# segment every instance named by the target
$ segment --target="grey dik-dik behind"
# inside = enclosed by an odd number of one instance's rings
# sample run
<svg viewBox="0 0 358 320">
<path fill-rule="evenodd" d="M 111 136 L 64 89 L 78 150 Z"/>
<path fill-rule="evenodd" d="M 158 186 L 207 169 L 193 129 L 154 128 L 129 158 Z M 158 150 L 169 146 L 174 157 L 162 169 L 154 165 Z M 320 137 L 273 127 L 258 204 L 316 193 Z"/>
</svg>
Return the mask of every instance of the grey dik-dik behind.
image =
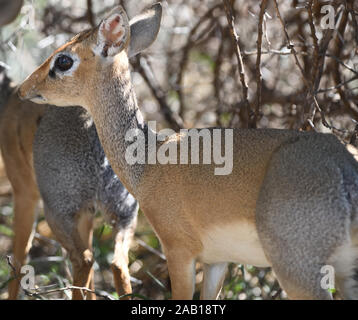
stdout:
<svg viewBox="0 0 358 320">
<path fill-rule="evenodd" d="M 202 298 L 216 298 L 220 290 L 228 261 L 273 268 L 281 285 L 291 299 L 331 299 L 331 292 L 322 283 L 322 266 L 333 265 L 335 272 L 336 286 L 344 298 L 358 300 L 358 163 L 334 135 L 287 130 L 261 129 L 257 130 L 233 129 L 233 171 L 227 175 L 213 175 L 215 164 L 180 164 L 179 153 L 176 164 L 127 163 L 125 154 L 132 142 L 125 139 L 129 129 L 144 135 L 157 134 L 144 123 L 131 83 L 128 58 L 146 48 L 156 37 L 160 25 L 161 7 L 157 4 L 148 13 L 144 29 L 129 21 L 123 8 L 117 7 L 95 28 L 82 32 L 53 53 L 46 61 L 25 80 L 19 90 L 20 97 L 39 103 L 49 103 L 63 107 L 75 104 L 84 107 L 92 115 L 103 148 L 113 168 L 123 183 L 139 202 L 143 211 L 158 235 L 167 259 L 173 299 L 192 299 L 195 281 L 195 264 L 197 260 L 204 262 L 204 278 Z M 187 138 L 187 133 L 173 134 L 164 141 L 157 141 L 157 147 L 175 147 Z M 146 149 L 145 160 L 150 152 Z M 200 154 L 204 152 L 201 144 Z M 211 136 L 215 133 L 211 127 Z"/>
<path fill-rule="evenodd" d="M 33 149 L 36 178 L 41 196 L 44 202 L 45 216 L 56 237 L 63 245 L 69 253 L 73 269 L 75 286 L 86 287 L 93 279 L 91 273 L 93 261 L 92 240 L 93 220 L 97 210 L 101 211 L 109 224 L 113 227 L 115 239 L 115 249 L 112 267 L 116 289 L 119 295 L 131 293 L 131 287 L 128 269 L 128 251 L 135 227 L 138 208 L 138 203 L 122 184 L 110 166 L 99 141 L 95 126 L 91 118 L 84 109 L 77 107 L 66 109 L 59 109 L 50 106 L 44 115 L 35 136 Z M 81 291 L 75 290 L 73 294 L 76 299 Z"/>
</svg>

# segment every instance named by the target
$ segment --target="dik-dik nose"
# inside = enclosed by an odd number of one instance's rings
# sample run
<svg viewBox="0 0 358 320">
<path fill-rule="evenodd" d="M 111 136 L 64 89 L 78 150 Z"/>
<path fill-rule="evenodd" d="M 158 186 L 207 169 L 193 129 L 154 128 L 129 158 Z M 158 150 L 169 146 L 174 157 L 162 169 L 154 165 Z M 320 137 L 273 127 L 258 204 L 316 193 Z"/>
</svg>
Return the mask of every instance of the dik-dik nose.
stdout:
<svg viewBox="0 0 358 320">
<path fill-rule="evenodd" d="M 28 95 L 24 87 L 22 85 L 18 88 L 17 93 L 18 97 L 22 100 L 26 100 L 28 99 Z"/>
<path fill-rule="evenodd" d="M 32 76 L 24 80 L 24 81 L 20 86 L 17 91 L 18 97 L 22 100 L 30 100 L 37 103 L 41 103 L 45 101 L 45 100 L 42 95 L 38 92 L 36 88 L 37 82 L 37 77 L 35 80 L 33 74 Z"/>
<path fill-rule="evenodd" d="M 20 99 L 23 100 L 31 99 L 34 95 L 35 97 L 34 91 L 35 85 L 31 80 L 29 76 L 28 78 L 24 80 L 24 81 L 20 86 L 17 91 L 17 93 Z"/>
</svg>

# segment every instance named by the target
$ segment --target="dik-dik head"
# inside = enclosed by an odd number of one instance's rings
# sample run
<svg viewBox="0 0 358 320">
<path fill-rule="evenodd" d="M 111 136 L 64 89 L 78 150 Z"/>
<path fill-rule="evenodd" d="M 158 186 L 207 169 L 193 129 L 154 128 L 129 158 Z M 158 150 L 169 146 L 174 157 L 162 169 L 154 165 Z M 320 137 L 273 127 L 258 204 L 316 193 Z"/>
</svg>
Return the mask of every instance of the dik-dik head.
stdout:
<svg viewBox="0 0 358 320">
<path fill-rule="evenodd" d="M 123 61 L 124 69 L 128 67 L 128 57 L 132 57 L 152 44 L 156 38 L 160 25 L 162 11 L 161 4 L 157 3 L 150 8 L 146 13 L 135 17 L 129 22 L 125 11 L 121 6 L 115 7 L 97 27 L 81 32 L 57 50 L 23 82 L 18 91 L 19 97 L 23 99 L 28 99 L 39 104 L 52 104 L 60 106 L 80 105 L 86 107 L 85 97 L 94 86 L 101 85 L 95 80 L 99 74 L 106 74 L 106 69 L 119 59 Z"/>
</svg>

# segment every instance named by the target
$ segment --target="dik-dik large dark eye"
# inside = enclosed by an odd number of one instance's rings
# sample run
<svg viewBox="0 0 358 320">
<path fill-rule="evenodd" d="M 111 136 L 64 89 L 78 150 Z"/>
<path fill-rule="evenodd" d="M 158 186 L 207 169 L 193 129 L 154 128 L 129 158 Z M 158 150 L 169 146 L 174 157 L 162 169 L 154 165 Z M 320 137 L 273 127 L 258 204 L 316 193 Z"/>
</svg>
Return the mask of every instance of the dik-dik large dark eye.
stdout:
<svg viewBox="0 0 358 320">
<path fill-rule="evenodd" d="M 69 70 L 72 66 L 74 61 L 73 60 L 72 58 L 66 55 L 62 55 L 58 56 L 55 62 L 55 68 L 61 71 L 65 71 Z"/>
</svg>

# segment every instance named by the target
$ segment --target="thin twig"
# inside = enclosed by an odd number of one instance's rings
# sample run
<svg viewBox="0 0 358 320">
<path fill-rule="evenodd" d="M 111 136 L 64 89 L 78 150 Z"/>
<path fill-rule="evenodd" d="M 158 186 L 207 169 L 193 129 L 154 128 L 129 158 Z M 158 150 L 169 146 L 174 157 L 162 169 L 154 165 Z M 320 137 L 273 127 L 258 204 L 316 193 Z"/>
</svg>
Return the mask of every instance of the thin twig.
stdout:
<svg viewBox="0 0 358 320">
<path fill-rule="evenodd" d="M 354 76 L 354 77 L 350 79 L 340 83 L 338 85 L 327 88 L 317 90 L 315 93 L 315 94 L 324 93 L 329 91 L 336 90 L 341 87 L 344 86 L 349 83 L 353 81 L 358 79 L 358 76 Z"/>
<path fill-rule="evenodd" d="M 164 254 L 157 250 L 147 244 L 142 240 L 138 238 L 136 240 L 138 243 L 140 245 L 146 249 L 150 252 L 156 255 L 162 259 L 162 260 L 166 261 L 166 258 Z"/>
<path fill-rule="evenodd" d="M 223 102 L 220 95 L 220 91 L 222 86 L 222 82 L 220 80 L 220 73 L 223 62 L 224 50 L 225 46 L 224 33 L 222 27 L 220 28 L 221 34 L 221 39 L 220 44 L 215 62 L 215 64 L 213 82 L 215 96 L 217 103 L 216 111 L 217 119 L 217 125 L 222 126 L 221 120 L 221 116 L 223 109 Z"/>
<path fill-rule="evenodd" d="M 42 295 L 50 294 L 53 293 L 58 292 L 62 292 L 66 290 L 81 290 L 82 294 L 84 292 L 82 291 L 93 293 L 98 297 L 102 297 L 108 300 L 115 300 L 112 296 L 107 293 L 102 293 L 97 290 L 93 290 L 85 287 L 81 287 L 75 286 L 70 285 L 62 288 L 51 289 L 47 290 L 42 287 L 31 290 L 25 289 L 21 287 L 25 294 L 26 295 L 30 297 L 36 297 L 42 299 L 43 299 Z M 6 259 L 8 264 L 12 270 L 14 275 L 13 278 L 15 280 L 19 278 L 20 276 L 15 267 L 12 263 L 11 261 L 11 257 L 7 255 Z"/>
<path fill-rule="evenodd" d="M 358 75 L 358 71 L 357 71 L 345 63 L 337 57 L 335 55 L 329 54 L 324 55 L 326 56 L 333 59 L 338 63 L 348 70 L 357 75 Z"/>
<path fill-rule="evenodd" d="M 316 75 L 318 71 L 319 53 L 319 48 L 318 39 L 316 35 L 316 29 L 314 23 L 312 8 L 313 4 L 313 0 L 310 0 L 308 4 L 307 2 L 308 19 L 311 32 L 311 36 L 313 40 L 314 51 L 313 58 L 312 78 L 312 82 L 315 83 Z"/>
<path fill-rule="evenodd" d="M 303 69 L 297 56 L 297 53 L 293 44 L 292 44 L 289 36 L 287 30 L 285 23 L 282 17 L 279 9 L 278 6 L 277 0 L 274 0 L 275 7 L 276 9 L 277 15 L 281 23 L 287 43 L 287 46 L 291 51 L 294 56 L 296 65 L 297 65 L 302 75 L 303 80 L 307 88 L 310 88 L 311 86 L 310 82 L 306 79 L 305 73 Z"/>
<path fill-rule="evenodd" d="M 235 50 L 235 54 L 237 58 L 239 72 L 242 90 L 244 105 L 246 109 L 246 114 L 248 122 L 248 127 L 254 127 L 257 125 L 252 120 L 252 112 L 248 98 L 248 87 L 245 75 L 245 71 L 242 57 L 241 50 L 239 44 L 239 37 L 236 32 L 235 27 L 233 8 L 233 0 L 224 0 L 224 5 L 228 23 L 229 28 L 232 42 Z"/>
<path fill-rule="evenodd" d="M 93 5 L 92 0 L 87 0 L 87 12 L 88 22 L 90 23 L 91 27 L 95 27 L 95 20 L 93 12 Z"/>
<path fill-rule="evenodd" d="M 116 300 L 116 299 L 107 293 L 102 293 L 97 290 L 93 290 L 85 287 L 81 287 L 75 286 L 70 285 L 62 288 L 51 289 L 47 290 L 42 290 L 42 288 L 36 288 L 34 291 L 26 290 L 26 295 L 30 296 L 30 297 L 34 296 L 50 294 L 58 292 L 62 292 L 68 290 L 81 290 L 81 292 L 86 291 L 84 292 L 94 293 L 96 296 L 104 298 L 108 300 Z"/>
<path fill-rule="evenodd" d="M 262 31 L 263 24 L 263 20 L 267 3 L 267 0 L 262 0 L 260 7 L 259 19 L 258 26 L 257 50 L 256 67 L 256 71 L 257 93 L 257 102 L 253 121 L 256 123 L 254 124 L 256 124 L 260 116 L 261 102 L 261 90 L 262 84 L 261 63 L 261 53 L 262 41 L 263 29 Z"/>
</svg>

